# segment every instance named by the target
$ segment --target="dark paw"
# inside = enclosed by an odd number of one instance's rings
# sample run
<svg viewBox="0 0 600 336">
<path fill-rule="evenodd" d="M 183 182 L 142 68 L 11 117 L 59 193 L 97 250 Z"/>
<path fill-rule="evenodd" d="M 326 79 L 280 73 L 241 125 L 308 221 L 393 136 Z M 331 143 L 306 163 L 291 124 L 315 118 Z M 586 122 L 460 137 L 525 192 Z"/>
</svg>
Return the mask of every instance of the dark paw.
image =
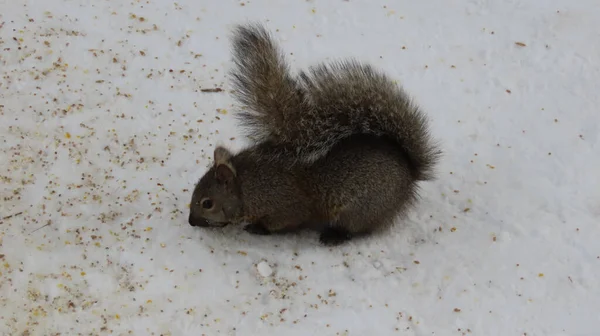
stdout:
<svg viewBox="0 0 600 336">
<path fill-rule="evenodd" d="M 260 224 L 254 223 L 255 224 L 250 224 L 244 227 L 244 230 L 250 233 L 250 234 L 261 235 L 269 235 L 270 233 L 265 227 Z"/>
<path fill-rule="evenodd" d="M 326 228 L 320 235 L 319 240 L 323 245 L 328 246 L 336 246 L 348 241 L 352 239 L 352 234 L 346 230 L 334 228 Z"/>
</svg>

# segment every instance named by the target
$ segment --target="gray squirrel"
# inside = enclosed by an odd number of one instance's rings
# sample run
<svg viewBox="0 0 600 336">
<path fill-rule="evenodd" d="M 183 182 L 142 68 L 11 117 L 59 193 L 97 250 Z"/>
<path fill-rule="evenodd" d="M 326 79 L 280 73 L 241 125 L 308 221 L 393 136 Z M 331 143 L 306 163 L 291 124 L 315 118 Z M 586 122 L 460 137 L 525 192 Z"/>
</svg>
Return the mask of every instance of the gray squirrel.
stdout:
<svg viewBox="0 0 600 336">
<path fill-rule="evenodd" d="M 235 99 L 244 107 L 236 116 L 253 142 L 250 146 L 236 154 L 221 145 L 215 148 L 213 165 L 198 182 L 193 192 L 188 223 L 192 226 L 211 227 L 248 223 L 244 228 L 248 233 L 263 235 L 306 228 L 320 231 L 320 243 L 330 246 L 341 244 L 357 236 L 388 227 L 416 201 L 419 181 L 432 180 L 441 153 L 430 135 L 427 118 L 402 89 L 384 74 L 367 65 L 351 60 L 315 65 L 293 77 L 280 48 L 265 27 L 257 22 L 235 26 L 232 39 L 234 68 L 231 72 Z"/>
</svg>

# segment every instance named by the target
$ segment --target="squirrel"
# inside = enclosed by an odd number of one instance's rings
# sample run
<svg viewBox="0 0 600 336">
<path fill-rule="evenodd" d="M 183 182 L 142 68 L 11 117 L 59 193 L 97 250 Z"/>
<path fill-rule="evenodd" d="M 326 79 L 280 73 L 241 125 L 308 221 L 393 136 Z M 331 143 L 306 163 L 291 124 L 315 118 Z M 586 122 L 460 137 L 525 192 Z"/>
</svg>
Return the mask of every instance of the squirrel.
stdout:
<svg viewBox="0 0 600 336">
<path fill-rule="evenodd" d="M 190 205 L 189 225 L 204 227 L 222 227 L 229 224 L 248 224 L 243 228 L 251 234 L 265 235 L 307 228 L 318 231 L 320 243 L 327 246 L 339 245 L 357 236 L 390 226 L 414 204 L 418 197 L 418 181 L 434 180 L 434 169 L 441 154 L 430 134 L 427 117 L 404 91 L 383 73 L 366 64 L 350 59 L 315 65 L 293 76 L 283 53 L 267 29 L 261 23 L 248 23 L 234 27 L 232 38 L 233 69 L 231 73 L 234 99 L 244 107 L 235 115 L 253 143 L 236 154 L 223 146 L 216 146 L 212 165 L 195 186 Z"/>
</svg>

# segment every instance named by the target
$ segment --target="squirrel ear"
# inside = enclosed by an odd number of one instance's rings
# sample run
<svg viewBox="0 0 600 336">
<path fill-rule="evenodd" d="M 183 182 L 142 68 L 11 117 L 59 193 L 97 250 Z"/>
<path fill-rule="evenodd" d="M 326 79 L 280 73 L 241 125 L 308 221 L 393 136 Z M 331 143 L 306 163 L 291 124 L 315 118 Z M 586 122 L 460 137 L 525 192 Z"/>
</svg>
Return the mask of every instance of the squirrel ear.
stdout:
<svg viewBox="0 0 600 336">
<path fill-rule="evenodd" d="M 235 178 L 236 172 L 231 162 L 232 153 L 229 150 L 221 146 L 217 146 L 215 149 L 214 154 L 215 176 L 219 183 L 230 184 L 233 180 Z"/>
<path fill-rule="evenodd" d="M 225 184 L 230 185 L 233 181 L 235 177 L 235 172 L 229 165 L 223 164 L 219 164 L 216 166 L 215 173 L 215 177 L 218 182 L 222 184 Z"/>
<path fill-rule="evenodd" d="M 229 164 L 230 166 L 230 160 L 232 156 L 231 152 L 227 149 L 226 148 L 221 146 L 217 146 L 214 151 L 214 157 L 215 165 L 224 164 Z"/>
</svg>

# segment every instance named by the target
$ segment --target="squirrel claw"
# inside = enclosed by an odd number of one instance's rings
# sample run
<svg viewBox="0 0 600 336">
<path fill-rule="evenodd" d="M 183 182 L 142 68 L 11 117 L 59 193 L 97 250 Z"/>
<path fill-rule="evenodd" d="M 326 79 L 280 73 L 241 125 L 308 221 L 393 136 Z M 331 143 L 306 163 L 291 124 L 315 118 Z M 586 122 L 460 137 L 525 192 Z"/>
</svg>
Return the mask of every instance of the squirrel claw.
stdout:
<svg viewBox="0 0 600 336">
<path fill-rule="evenodd" d="M 269 235 L 270 233 L 265 227 L 259 224 L 255 223 L 247 225 L 243 229 L 251 234 L 260 235 Z"/>
<path fill-rule="evenodd" d="M 345 230 L 337 228 L 328 228 L 322 231 L 320 235 L 319 240 L 323 245 L 328 246 L 336 246 L 348 241 L 352 239 L 352 234 Z"/>
</svg>

